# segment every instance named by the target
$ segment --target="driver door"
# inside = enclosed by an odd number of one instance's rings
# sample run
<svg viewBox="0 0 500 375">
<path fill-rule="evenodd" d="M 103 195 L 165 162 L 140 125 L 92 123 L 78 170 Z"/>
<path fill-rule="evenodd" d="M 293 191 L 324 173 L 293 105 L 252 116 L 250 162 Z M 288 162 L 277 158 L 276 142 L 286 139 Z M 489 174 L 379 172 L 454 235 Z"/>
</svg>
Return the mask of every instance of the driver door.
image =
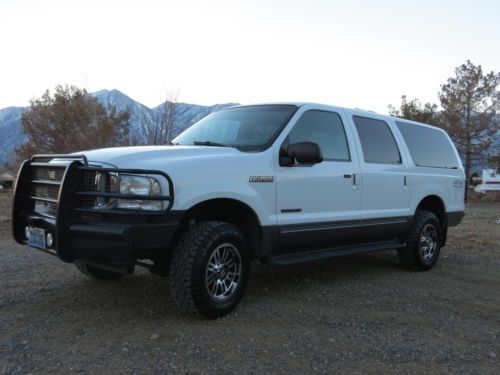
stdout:
<svg viewBox="0 0 500 375">
<path fill-rule="evenodd" d="M 280 239 L 280 252 L 303 251 L 339 245 L 355 236 L 359 225 L 361 205 L 360 170 L 352 134 L 341 112 L 317 110 L 307 110 L 299 118 L 284 141 L 290 144 L 297 142 L 313 142 L 319 145 L 325 161 L 312 165 L 295 164 L 291 166 L 279 166 L 276 173 L 277 183 L 277 217 Z"/>
</svg>

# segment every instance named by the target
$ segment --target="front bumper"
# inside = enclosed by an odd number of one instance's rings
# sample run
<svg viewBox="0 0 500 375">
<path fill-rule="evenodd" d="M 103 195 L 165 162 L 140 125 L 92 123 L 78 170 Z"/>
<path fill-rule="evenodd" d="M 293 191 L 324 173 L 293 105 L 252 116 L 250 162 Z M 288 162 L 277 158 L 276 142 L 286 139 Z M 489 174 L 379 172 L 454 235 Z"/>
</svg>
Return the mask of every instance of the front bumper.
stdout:
<svg viewBox="0 0 500 375">
<path fill-rule="evenodd" d="M 71 222 L 63 229 L 67 234 L 68 241 L 66 249 L 58 249 L 56 241 L 52 247 L 40 249 L 57 256 L 62 253 L 67 261 L 73 261 L 77 259 L 92 259 L 117 262 L 130 260 L 142 254 L 146 254 L 152 250 L 158 250 L 167 248 L 180 224 L 184 212 L 178 211 L 172 211 L 163 217 L 161 223 L 128 224 L 105 221 L 101 223 Z M 31 214 L 22 218 L 20 222 L 24 225 L 43 229 L 47 233 L 51 233 L 54 238 L 58 230 L 54 220 Z M 27 240 L 23 239 L 20 243 L 27 245 Z"/>
<path fill-rule="evenodd" d="M 84 157 L 57 155 L 42 155 L 46 159 L 70 159 L 66 165 L 37 161 L 41 156 L 36 156 L 23 164 L 19 173 L 14 196 L 13 217 L 13 233 L 17 243 L 26 244 L 25 227 L 42 228 L 46 233 L 51 233 L 54 239 L 53 246 L 41 249 L 57 256 L 68 263 L 78 259 L 93 259 L 104 262 L 125 262 L 144 257 L 149 257 L 159 250 L 167 248 L 175 234 L 184 212 L 170 210 L 173 204 L 173 188 L 170 178 L 160 171 L 130 170 L 107 168 L 89 167 Z M 86 176 L 89 171 L 93 173 L 133 173 L 150 175 L 155 174 L 163 176 L 167 179 L 170 189 L 168 197 L 146 197 L 152 199 L 163 199 L 168 202 L 166 209 L 161 211 L 145 211 L 118 209 L 99 209 L 84 204 L 90 199 L 110 199 L 120 196 L 116 192 L 89 190 L 84 188 Z M 41 196 L 40 191 L 50 192 L 49 189 L 39 189 L 40 186 L 53 188 L 52 196 Z M 49 207 L 42 214 L 35 206 L 45 205 Z M 121 196 L 125 199 L 137 199 L 145 197 L 133 197 Z"/>
</svg>

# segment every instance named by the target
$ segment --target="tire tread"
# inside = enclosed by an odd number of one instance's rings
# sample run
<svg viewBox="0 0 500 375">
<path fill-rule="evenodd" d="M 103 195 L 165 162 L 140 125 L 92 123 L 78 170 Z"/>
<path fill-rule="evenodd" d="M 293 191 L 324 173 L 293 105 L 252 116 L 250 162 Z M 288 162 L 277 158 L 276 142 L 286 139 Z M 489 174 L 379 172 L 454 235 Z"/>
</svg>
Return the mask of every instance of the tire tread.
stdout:
<svg viewBox="0 0 500 375">
<path fill-rule="evenodd" d="M 407 237 L 407 244 L 406 248 L 398 250 L 398 256 L 401 263 L 406 267 L 412 270 L 421 271 L 429 270 L 435 263 L 439 254 L 441 237 L 441 230 L 438 219 L 435 214 L 429 211 L 421 210 L 417 210 L 415 217 Z M 436 253 L 437 252 L 435 261 L 430 264 L 424 264 L 421 260 L 419 254 L 419 248 L 420 232 L 427 221 L 433 221 L 436 226 L 438 236 Z"/>
<path fill-rule="evenodd" d="M 213 221 L 208 221 L 195 224 L 189 227 L 181 238 L 174 251 L 170 265 L 170 285 L 171 291 L 178 309 L 184 313 L 191 315 L 213 318 L 220 316 L 216 314 L 207 306 L 202 303 L 194 287 L 196 275 L 193 273 L 197 268 L 212 244 L 223 236 L 230 234 L 237 237 L 241 237 L 239 230 L 234 225 L 223 222 Z"/>
</svg>

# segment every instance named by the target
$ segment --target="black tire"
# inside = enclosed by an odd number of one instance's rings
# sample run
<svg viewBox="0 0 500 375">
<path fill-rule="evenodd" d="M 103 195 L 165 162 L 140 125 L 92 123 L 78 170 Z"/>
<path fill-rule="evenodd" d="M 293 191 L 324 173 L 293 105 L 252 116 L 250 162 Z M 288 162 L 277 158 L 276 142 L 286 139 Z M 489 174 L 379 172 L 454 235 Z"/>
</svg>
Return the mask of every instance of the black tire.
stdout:
<svg viewBox="0 0 500 375">
<path fill-rule="evenodd" d="M 442 240 L 442 232 L 439 220 L 435 214 L 431 212 L 422 210 L 418 210 L 416 213 L 406 241 L 408 245 L 404 248 L 398 250 L 398 256 L 402 264 L 410 269 L 418 271 L 426 271 L 431 269 L 437 261 L 439 256 Z M 429 237 L 429 241 L 425 240 Z M 429 235 L 433 233 L 435 235 Z M 432 247 L 430 244 L 432 241 Z"/>
<path fill-rule="evenodd" d="M 184 313 L 199 315 L 209 319 L 213 319 L 224 316 L 236 308 L 247 286 L 250 270 L 250 263 L 246 243 L 239 229 L 234 225 L 222 222 L 209 221 L 196 224 L 188 227 L 175 248 L 170 266 L 170 287 L 177 306 Z M 213 260 L 220 255 L 219 251 L 229 254 L 227 262 L 222 261 L 217 263 L 217 274 L 214 270 Z M 227 291 L 226 295 L 216 296 L 218 291 L 223 291 L 222 280 Z M 224 271 L 220 269 L 219 264 L 223 264 Z M 215 292 L 209 290 L 215 288 Z M 235 276 L 237 272 L 240 276 Z"/>
<path fill-rule="evenodd" d="M 87 264 L 84 260 L 76 260 L 74 264 L 79 271 L 83 274 L 92 278 L 104 281 L 111 280 L 119 279 L 125 275 L 124 273 L 113 272 Z"/>
</svg>

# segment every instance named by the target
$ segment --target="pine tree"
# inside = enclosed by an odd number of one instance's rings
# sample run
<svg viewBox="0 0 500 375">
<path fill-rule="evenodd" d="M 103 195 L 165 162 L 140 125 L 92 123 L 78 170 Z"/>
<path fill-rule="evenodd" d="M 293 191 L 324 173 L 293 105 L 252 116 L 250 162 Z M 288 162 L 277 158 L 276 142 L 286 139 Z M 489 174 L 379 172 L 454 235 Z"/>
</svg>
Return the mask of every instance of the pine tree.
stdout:
<svg viewBox="0 0 500 375">
<path fill-rule="evenodd" d="M 419 99 L 414 99 L 408 100 L 406 95 L 403 95 L 401 99 L 401 104 L 398 109 L 391 105 L 388 106 L 390 116 L 398 117 L 431 125 L 440 126 L 442 120 L 440 114 L 439 114 L 437 105 L 432 103 L 426 103 L 422 105 Z"/>
<path fill-rule="evenodd" d="M 443 126 L 453 140 L 459 152 L 465 161 L 465 172 L 468 179 L 471 175 L 471 167 L 473 162 L 484 163 L 493 156 L 498 154 L 498 147 L 494 145 L 494 140 L 499 138 L 500 110 L 500 92 L 498 88 L 500 84 L 500 73 L 491 72 L 484 75 L 481 65 L 476 66 L 470 60 L 455 69 L 455 76 L 448 79 L 447 83 L 441 86 L 439 97 L 443 110 L 441 114 L 443 119 Z"/>
</svg>

